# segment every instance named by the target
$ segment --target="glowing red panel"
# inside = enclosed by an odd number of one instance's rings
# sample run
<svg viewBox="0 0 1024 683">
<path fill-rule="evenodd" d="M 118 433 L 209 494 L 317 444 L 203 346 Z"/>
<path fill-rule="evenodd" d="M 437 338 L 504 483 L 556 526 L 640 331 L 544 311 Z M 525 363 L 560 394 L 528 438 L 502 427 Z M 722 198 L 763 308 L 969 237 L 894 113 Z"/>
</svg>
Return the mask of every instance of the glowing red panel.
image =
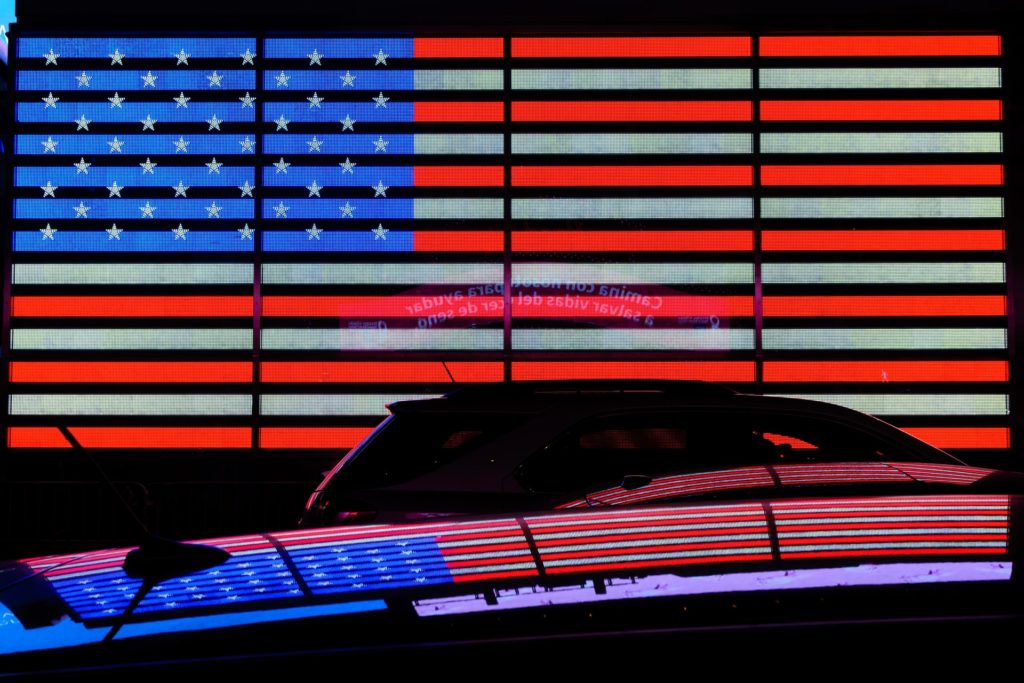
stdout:
<svg viewBox="0 0 1024 683">
<path fill-rule="evenodd" d="M 252 362 L 187 362 L 165 361 L 84 361 L 48 362 L 12 361 L 9 366 L 10 382 L 94 382 L 131 383 L 252 382 Z"/>
<path fill-rule="evenodd" d="M 759 54 L 765 57 L 847 57 L 936 56 L 996 56 L 1001 54 L 1001 41 L 999 35 L 973 35 L 969 36 L 783 36 L 763 37 L 759 39 Z"/>
<path fill-rule="evenodd" d="M 267 296 L 263 298 L 262 311 L 265 316 L 360 317 L 364 316 L 385 317 L 417 317 L 428 314 L 445 312 L 452 308 L 457 315 L 460 306 L 465 307 L 472 304 L 477 307 L 479 313 L 473 313 L 473 317 L 489 317 L 502 316 L 503 297 L 464 297 L 447 301 L 440 294 L 436 296 L 427 295 L 419 296 Z"/>
<path fill-rule="evenodd" d="M 761 103 L 761 119 L 767 121 L 943 121 L 1002 120 L 1002 102 L 997 100 L 795 100 L 791 101 L 765 101 Z"/>
<path fill-rule="evenodd" d="M 748 101 L 598 101 L 512 101 L 512 121 L 543 122 L 568 121 L 578 122 L 635 121 L 749 121 L 752 117 L 752 103 Z"/>
<path fill-rule="evenodd" d="M 253 313 L 253 300 L 250 296 L 25 296 L 19 296 L 11 298 L 11 314 L 15 317 L 225 317 L 238 316 L 251 317 Z"/>
<path fill-rule="evenodd" d="M 259 447 L 270 449 L 286 449 L 290 448 L 303 449 L 338 449 L 351 448 L 359 443 L 372 432 L 373 427 L 264 427 L 259 429 Z"/>
<path fill-rule="evenodd" d="M 512 58 L 549 57 L 713 57 L 750 56 L 752 43 L 750 37 L 666 37 L 647 36 L 643 37 L 525 37 L 512 39 Z"/>
<path fill-rule="evenodd" d="M 500 252 L 503 247 L 503 236 L 501 232 L 467 231 L 444 231 L 432 232 L 416 231 L 413 236 L 414 251 L 421 252 Z"/>
<path fill-rule="evenodd" d="M 763 369 L 763 377 L 766 382 L 1002 382 L 1008 381 L 1008 362 L 995 360 L 989 361 L 898 361 L 765 361 Z"/>
<path fill-rule="evenodd" d="M 246 427 L 72 427 L 71 432 L 85 448 L 181 449 L 202 448 L 240 448 L 247 449 L 251 447 L 251 430 Z M 8 429 L 8 446 L 14 448 L 71 448 L 69 444 L 55 427 L 25 427 L 15 426 Z"/>
<path fill-rule="evenodd" d="M 763 185 L 774 186 L 899 185 L 1001 185 L 1003 181 L 1003 166 L 999 164 L 977 165 L 866 165 L 846 166 L 824 165 L 790 166 L 761 166 L 761 181 Z"/>
<path fill-rule="evenodd" d="M 591 232 L 565 231 L 533 231 L 515 232 L 512 236 L 512 250 L 520 252 L 538 251 L 589 252 L 618 251 L 627 252 L 716 251 L 751 251 L 753 247 L 753 232 L 741 230 L 706 231 L 613 231 Z"/>
<path fill-rule="evenodd" d="M 504 181 L 504 169 L 500 166 L 414 166 L 413 171 L 413 185 L 420 187 L 434 187 L 501 186 Z"/>
<path fill-rule="evenodd" d="M 413 44 L 413 57 L 418 58 L 500 58 L 504 56 L 503 38 L 415 38 Z"/>
<path fill-rule="evenodd" d="M 512 380 L 517 381 L 559 379 L 657 379 L 698 380 L 728 382 L 752 382 L 756 380 L 754 363 L 741 361 L 670 361 L 658 362 L 622 361 L 567 361 L 563 362 L 512 362 Z"/>
<path fill-rule="evenodd" d="M 626 315 L 625 308 L 634 311 L 633 315 L 674 316 L 706 316 L 710 315 L 743 316 L 753 315 L 753 298 L 749 296 L 702 296 L 698 295 L 663 297 L 659 296 L 645 297 L 641 300 L 624 299 L 619 301 L 606 296 L 547 295 L 540 301 L 520 302 L 517 296 L 512 299 L 513 315 L 560 318 L 569 316 L 606 318 L 631 317 Z"/>
<path fill-rule="evenodd" d="M 512 185 L 517 186 L 680 186 L 746 186 L 752 184 L 752 166 L 619 166 L 512 166 Z"/>
<path fill-rule="evenodd" d="M 1008 428 L 1000 427 L 901 427 L 903 431 L 936 447 L 947 449 L 1006 449 L 1010 447 L 1010 434 Z"/>
<path fill-rule="evenodd" d="M 260 365 L 261 382 L 311 382 L 315 383 L 332 382 L 373 383 L 415 382 L 450 383 L 451 379 L 442 364 L 436 361 L 297 362 L 275 361 L 265 361 Z M 445 364 L 456 382 L 500 382 L 503 378 L 503 368 L 500 362 L 449 361 Z"/>
<path fill-rule="evenodd" d="M 501 122 L 504 117 L 503 102 L 432 102 L 418 101 L 413 103 L 414 121 L 421 122 Z"/>
<path fill-rule="evenodd" d="M 816 317 L 855 316 L 889 316 L 906 317 L 929 316 L 1006 316 L 1006 297 L 997 295 L 982 296 L 958 295 L 936 295 L 908 296 L 765 296 L 763 303 L 764 316 L 812 316 Z"/>
<path fill-rule="evenodd" d="M 765 251 L 1001 251 L 1005 249 L 1005 231 L 1001 230 L 766 230 L 762 236 L 762 246 Z"/>
</svg>

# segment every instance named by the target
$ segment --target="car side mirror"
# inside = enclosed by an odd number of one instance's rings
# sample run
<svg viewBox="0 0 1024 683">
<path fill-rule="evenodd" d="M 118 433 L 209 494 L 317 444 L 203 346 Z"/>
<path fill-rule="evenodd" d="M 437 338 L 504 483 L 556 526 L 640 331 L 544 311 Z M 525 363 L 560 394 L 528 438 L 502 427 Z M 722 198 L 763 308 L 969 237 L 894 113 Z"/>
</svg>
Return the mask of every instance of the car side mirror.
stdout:
<svg viewBox="0 0 1024 683">
<path fill-rule="evenodd" d="M 635 490 L 646 486 L 652 482 L 652 478 L 650 476 L 641 474 L 627 474 L 624 477 L 620 485 L 624 490 Z"/>
</svg>

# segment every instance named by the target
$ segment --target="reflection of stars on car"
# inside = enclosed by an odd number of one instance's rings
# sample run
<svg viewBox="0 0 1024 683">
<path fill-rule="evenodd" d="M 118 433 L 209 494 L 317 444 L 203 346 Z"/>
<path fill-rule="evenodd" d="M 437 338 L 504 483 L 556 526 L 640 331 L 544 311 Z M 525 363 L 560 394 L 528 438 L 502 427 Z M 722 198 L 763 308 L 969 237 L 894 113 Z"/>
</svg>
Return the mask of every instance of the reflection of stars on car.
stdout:
<svg viewBox="0 0 1024 683">
<path fill-rule="evenodd" d="M 387 103 L 391 98 L 384 96 L 381 91 L 377 97 L 371 99 L 375 104 L 375 108 L 387 108 Z"/>
<path fill-rule="evenodd" d="M 240 235 L 240 239 L 248 239 L 252 241 L 255 231 L 250 228 L 248 224 L 244 224 L 243 228 L 238 229 Z"/>
<path fill-rule="evenodd" d="M 354 175 L 354 169 L 357 165 L 357 163 L 351 161 L 347 156 L 345 161 L 339 164 L 342 168 L 342 173 L 349 173 Z"/>
<path fill-rule="evenodd" d="M 282 71 L 275 77 L 276 87 L 288 87 L 288 81 L 292 78 L 283 71 Z"/>
<path fill-rule="evenodd" d="M 278 119 L 273 122 L 277 124 L 277 131 L 283 130 L 288 131 L 288 124 L 290 121 L 286 119 L 282 114 Z"/>
<path fill-rule="evenodd" d="M 220 130 L 220 124 L 224 121 L 218 118 L 216 114 L 213 114 L 211 118 L 206 120 L 209 125 L 208 130 Z"/>
<path fill-rule="evenodd" d="M 374 198 L 375 197 L 383 196 L 386 197 L 386 192 L 389 188 L 388 186 L 384 186 L 382 180 L 379 180 L 377 186 L 370 186 L 375 192 Z"/>
<path fill-rule="evenodd" d="M 345 205 L 338 207 L 342 213 L 342 217 L 354 217 L 353 211 L 358 207 L 352 206 L 347 200 Z"/>
<path fill-rule="evenodd" d="M 175 190 L 175 198 L 181 196 L 187 197 L 187 190 L 190 189 L 190 186 L 184 186 L 183 182 L 180 179 L 177 186 L 173 186 L 172 189 Z"/>
<path fill-rule="evenodd" d="M 142 213 L 142 218 L 154 218 L 153 211 L 158 207 L 152 207 L 148 200 L 147 200 L 145 205 L 140 207 L 139 208 Z"/>
<path fill-rule="evenodd" d="M 43 192 L 43 196 L 44 198 L 48 196 L 54 198 L 55 198 L 55 190 L 59 188 L 57 186 L 53 186 L 50 180 L 48 180 L 45 186 L 40 186 L 40 188 Z"/>
<path fill-rule="evenodd" d="M 49 152 L 56 153 L 56 148 L 60 141 L 53 140 L 52 136 L 48 136 L 47 140 L 41 142 L 43 149 L 44 154 Z"/>
<path fill-rule="evenodd" d="M 324 141 L 320 140 L 314 135 L 312 139 L 307 141 L 306 143 L 309 147 L 309 153 L 317 152 L 321 152 L 321 146 Z"/>
<path fill-rule="evenodd" d="M 245 52 L 239 55 L 242 59 L 242 65 L 248 64 L 250 65 L 254 65 L 254 58 L 258 55 L 247 48 Z"/>
<path fill-rule="evenodd" d="M 279 161 L 273 163 L 277 173 L 283 173 L 287 174 L 287 168 L 292 164 L 288 162 L 285 162 L 282 156 Z"/>
<path fill-rule="evenodd" d="M 254 141 L 247 135 L 244 140 L 239 141 L 240 146 L 242 152 L 253 152 Z"/>
<path fill-rule="evenodd" d="M 45 228 L 39 229 L 42 234 L 42 239 L 47 239 L 54 240 L 54 235 L 58 230 L 54 228 L 48 223 Z"/>
<path fill-rule="evenodd" d="M 254 103 L 256 100 L 256 98 L 251 96 L 248 90 L 243 97 L 239 97 L 238 100 L 241 102 L 242 108 L 254 108 Z"/>
<path fill-rule="evenodd" d="M 108 55 L 111 59 L 111 66 L 115 65 L 119 65 L 123 66 L 123 59 L 126 55 L 120 51 L 117 47 L 114 52 Z"/>
<path fill-rule="evenodd" d="M 85 203 L 81 201 L 78 206 L 72 207 L 76 214 L 75 218 L 88 218 L 88 211 L 92 208 L 83 204 Z"/>
<path fill-rule="evenodd" d="M 180 222 L 178 228 L 172 229 L 172 233 L 174 233 L 174 240 L 182 239 L 180 240 L 186 240 L 186 234 L 190 231 L 184 228 Z"/>
<path fill-rule="evenodd" d="M 52 108 L 56 109 L 56 103 L 61 99 L 57 97 L 54 97 L 52 92 L 49 92 L 47 96 L 40 99 L 44 102 L 44 109 L 48 108 Z"/>
<path fill-rule="evenodd" d="M 52 46 L 49 51 L 43 55 L 44 59 L 46 60 L 44 66 L 49 65 L 57 65 L 57 60 L 60 56 L 60 53 L 55 53 Z"/>
<path fill-rule="evenodd" d="M 306 186 L 306 188 L 309 192 L 308 198 L 313 196 L 320 197 L 320 190 L 324 188 L 317 183 L 318 182 L 314 179 L 310 185 Z"/>
<path fill-rule="evenodd" d="M 88 75 L 84 70 L 80 75 L 76 76 L 76 80 L 79 88 L 84 87 L 90 87 L 90 82 L 92 77 Z"/>
<path fill-rule="evenodd" d="M 206 76 L 209 82 L 208 87 L 222 87 L 222 80 L 224 76 L 219 74 L 216 70 L 210 74 Z"/>
<path fill-rule="evenodd" d="M 315 107 L 320 108 L 323 101 L 325 101 L 325 98 L 319 96 L 315 91 L 311 97 L 306 98 L 309 103 L 309 108 L 311 109 Z"/>
<path fill-rule="evenodd" d="M 108 235 L 108 240 L 120 240 L 120 234 L 125 231 L 117 227 L 116 222 L 109 228 L 105 230 Z"/>
<path fill-rule="evenodd" d="M 146 161 L 139 164 L 142 169 L 143 174 L 148 173 L 156 175 L 153 170 L 158 164 L 151 161 L 149 157 L 147 157 Z"/>
<path fill-rule="evenodd" d="M 111 108 L 123 108 L 122 105 L 126 98 L 119 96 L 118 92 L 115 92 L 112 98 L 107 98 L 111 104 Z"/>
<path fill-rule="evenodd" d="M 315 65 L 322 66 L 321 60 L 324 55 L 318 52 L 315 48 L 312 53 L 308 54 L 307 56 L 310 60 L 309 66 Z"/>
<path fill-rule="evenodd" d="M 176 55 L 172 55 L 178 59 L 176 65 L 188 65 L 188 60 L 191 55 L 187 54 L 182 48 Z"/>
<path fill-rule="evenodd" d="M 93 164 L 85 162 L 84 157 L 82 157 L 80 161 L 72 165 L 76 168 L 76 175 L 83 173 L 88 174 L 88 168 Z"/>
<path fill-rule="evenodd" d="M 388 54 L 384 53 L 382 49 L 379 49 L 377 54 L 373 55 L 375 59 L 375 65 L 387 65 L 386 59 L 390 56 Z"/>
<path fill-rule="evenodd" d="M 186 97 L 182 91 L 178 96 L 172 99 L 176 104 L 176 108 L 188 108 L 188 102 L 193 98 Z"/>
<path fill-rule="evenodd" d="M 147 114 L 146 118 L 139 121 L 143 126 L 143 131 L 148 130 L 156 131 L 154 126 L 157 120 L 152 118 L 150 114 Z"/>
<path fill-rule="evenodd" d="M 290 207 L 284 205 L 283 202 L 279 201 L 279 204 L 273 208 L 275 212 L 275 217 L 280 218 L 287 218 L 287 212 Z"/>
<path fill-rule="evenodd" d="M 354 82 L 357 77 L 351 74 L 350 71 L 346 71 L 346 73 L 339 78 L 341 78 L 343 87 L 354 87 Z"/>
<path fill-rule="evenodd" d="M 175 148 L 175 153 L 182 152 L 187 153 L 187 149 L 190 142 L 185 140 L 182 135 L 178 137 L 180 138 L 176 141 L 171 141 Z"/>
<path fill-rule="evenodd" d="M 125 142 L 120 140 L 115 136 L 114 138 L 106 143 L 110 147 L 109 152 L 112 153 L 122 153 L 122 148 Z"/>
<path fill-rule="evenodd" d="M 374 152 L 386 152 L 389 141 L 383 139 L 383 137 L 379 135 L 378 139 L 373 141 L 374 147 Z"/>
<path fill-rule="evenodd" d="M 217 173 L 219 176 L 220 172 L 220 168 L 225 164 L 217 162 L 214 156 L 211 161 L 205 164 L 209 168 L 208 174 Z"/>
<path fill-rule="evenodd" d="M 92 120 L 87 119 L 84 114 L 79 118 L 74 121 L 77 125 L 76 132 L 84 129 L 84 130 L 88 131 L 90 129 L 88 127 Z"/>
<path fill-rule="evenodd" d="M 343 125 L 342 131 L 348 130 L 354 132 L 354 124 L 357 120 L 352 119 L 349 114 L 346 114 L 346 117 L 339 122 Z"/>
<path fill-rule="evenodd" d="M 108 198 L 116 197 L 121 198 L 121 190 L 123 189 L 123 185 L 121 187 L 115 179 L 110 186 L 105 187 L 107 188 L 109 193 Z"/>
<path fill-rule="evenodd" d="M 309 228 L 305 230 L 309 235 L 308 239 L 310 240 L 315 239 L 320 240 L 320 234 L 324 231 L 317 227 L 315 223 Z"/>
<path fill-rule="evenodd" d="M 208 218 L 220 218 L 219 214 L 223 207 L 218 206 L 214 200 L 210 206 L 205 207 L 208 213 Z"/>
<path fill-rule="evenodd" d="M 241 197 L 250 196 L 248 197 L 253 197 L 252 191 L 255 189 L 255 186 L 250 184 L 249 180 L 245 180 L 242 186 L 238 186 L 238 188 L 241 192 Z"/>
<path fill-rule="evenodd" d="M 157 77 L 150 71 L 145 75 L 141 77 L 143 84 L 143 88 L 148 87 L 156 88 L 156 81 Z"/>
<path fill-rule="evenodd" d="M 377 228 L 373 229 L 372 231 L 374 235 L 374 240 L 380 239 L 382 240 L 386 240 L 386 236 L 390 230 L 385 228 L 380 223 Z"/>
</svg>

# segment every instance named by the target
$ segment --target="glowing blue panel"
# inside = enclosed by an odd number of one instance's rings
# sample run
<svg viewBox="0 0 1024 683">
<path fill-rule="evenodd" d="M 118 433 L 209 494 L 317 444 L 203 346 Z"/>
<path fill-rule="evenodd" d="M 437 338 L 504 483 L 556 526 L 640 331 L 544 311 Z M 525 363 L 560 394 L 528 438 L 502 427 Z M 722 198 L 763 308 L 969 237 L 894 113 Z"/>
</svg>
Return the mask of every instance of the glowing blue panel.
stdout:
<svg viewBox="0 0 1024 683">
<path fill-rule="evenodd" d="M 379 239 L 372 230 L 368 229 L 360 232 L 338 231 L 327 230 L 320 232 L 318 238 L 312 238 L 306 231 L 268 231 L 263 234 L 262 240 L 263 250 L 271 252 L 308 251 L 349 252 L 413 252 L 413 231 L 389 231 L 384 239 Z"/>
<path fill-rule="evenodd" d="M 241 238 L 238 231 L 189 230 L 184 239 L 177 238 L 169 227 L 165 230 L 144 231 L 140 230 L 125 230 L 114 240 L 104 229 L 98 229 L 86 231 L 58 229 L 52 240 L 43 238 L 39 231 L 15 231 L 14 236 L 14 251 L 19 252 L 238 252 L 253 251 L 253 240 Z"/>
<path fill-rule="evenodd" d="M 332 39 L 317 37 L 306 38 L 270 38 L 265 41 L 265 53 L 268 58 L 309 59 L 309 55 L 315 50 L 326 59 L 350 59 L 354 58 L 371 59 L 382 50 L 389 58 L 402 59 L 414 57 L 414 40 L 410 38 L 350 38 Z"/>
<path fill-rule="evenodd" d="M 241 55 L 247 51 L 256 52 L 256 39 L 247 37 L 219 36 L 215 38 L 168 38 L 115 36 L 91 38 L 73 37 L 25 37 L 18 41 L 18 58 L 33 59 L 37 54 L 41 64 L 45 63 L 44 55 L 52 50 L 58 54 L 57 66 L 61 66 L 59 57 L 72 58 L 108 58 L 115 50 L 124 55 L 122 62 L 128 68 L 133 59 L 151 59 L 155 57 L 173 59 L 183 50 L 191 58 L 238 58 L 241 66 Z"/>
<path fill-rule="evenodd" d="M 112 152 L 109 142 L 116 137 L 120 144 L 121 154 L 147 155 L 172 154 L 186 158 L 190 155 L 204 155 L 217 154 L 224 155 L 244 153 L 242 142 L 246 136 L 235 134 L 179 134 L 175 135 L 115 134 L 100 135 L 99 134 L 76 134 L 19 135 L 15 137 L 15 153 L 19 155 L 111 155 L 119 152 Z M 47 152 L 44 143 L 55 143 L 56 152 Z M 249 154 L 255 149 L 254 135 L 250 135 Z"/>
<path fill-rule="evenodd" d="M 73 71 L 22 71 L 17 73 L 16 90 L 54 91 L 61 90 L 85 92 L 92 91 L 131 91 L 135 90 L 152 91 L 164 91 L 201 90 L 255 90 L 256 79 L 254 70 L 217 70 L 219 86 L 212 86 L 208 75 L 213 74 L 214 70 L 119 70 L 87 70 Z M 79 76 L 84 72 L 88 77 L 88 86 L 83 86 Z"/>
<path fill-rule="evenodd" d="M 154 198 L 79 200 L 47 199 L 16 199 L 14 203 L 14 217 L 20 219 L 52 219 L 56 216 L 71 219 L 76 218 L 76 208 L 83 204 L 90 208 L 84 218 L 95 219 L 136 219 L 144 217 L 140 208 L 148 204 L 152 211 L 153 219 L 206 219 L 211 217 L 207 208 L 215 204 L 219 209 L 219 218 L 224 219 L 238 218 L 250 220 L 253 216 L 253 205 L 251 201 L 242 199 L 158 199 Z"/>
</svg>

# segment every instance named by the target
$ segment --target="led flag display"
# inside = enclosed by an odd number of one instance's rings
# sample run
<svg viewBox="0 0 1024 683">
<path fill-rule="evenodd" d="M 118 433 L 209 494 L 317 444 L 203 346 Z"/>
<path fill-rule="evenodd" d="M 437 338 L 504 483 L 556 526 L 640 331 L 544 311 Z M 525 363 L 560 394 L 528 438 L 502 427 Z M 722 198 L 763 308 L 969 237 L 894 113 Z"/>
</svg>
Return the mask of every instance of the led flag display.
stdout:
<svg viewBox="0 0 1024 683">
<path fill-rule="evenodd" d="M 544 36 L 406 37 L 386 36 L 20 37 L 14 50 L 15 115 L 10 334 L 4 341 L 9 380 L 9 447 L 67 447 L 54 425 L 68 423 L 84 445 L 101 448 L 349 449 L 367 435 L 393 401 L 436 395 L 464 382 L 572 378 L 706 379 L 753 391 L 827 400 L 881 416 L 941 448 L 1006 449 L 1010 446 L 1001 41 L 992 35 L 782 36 Z"/>
</svg>

